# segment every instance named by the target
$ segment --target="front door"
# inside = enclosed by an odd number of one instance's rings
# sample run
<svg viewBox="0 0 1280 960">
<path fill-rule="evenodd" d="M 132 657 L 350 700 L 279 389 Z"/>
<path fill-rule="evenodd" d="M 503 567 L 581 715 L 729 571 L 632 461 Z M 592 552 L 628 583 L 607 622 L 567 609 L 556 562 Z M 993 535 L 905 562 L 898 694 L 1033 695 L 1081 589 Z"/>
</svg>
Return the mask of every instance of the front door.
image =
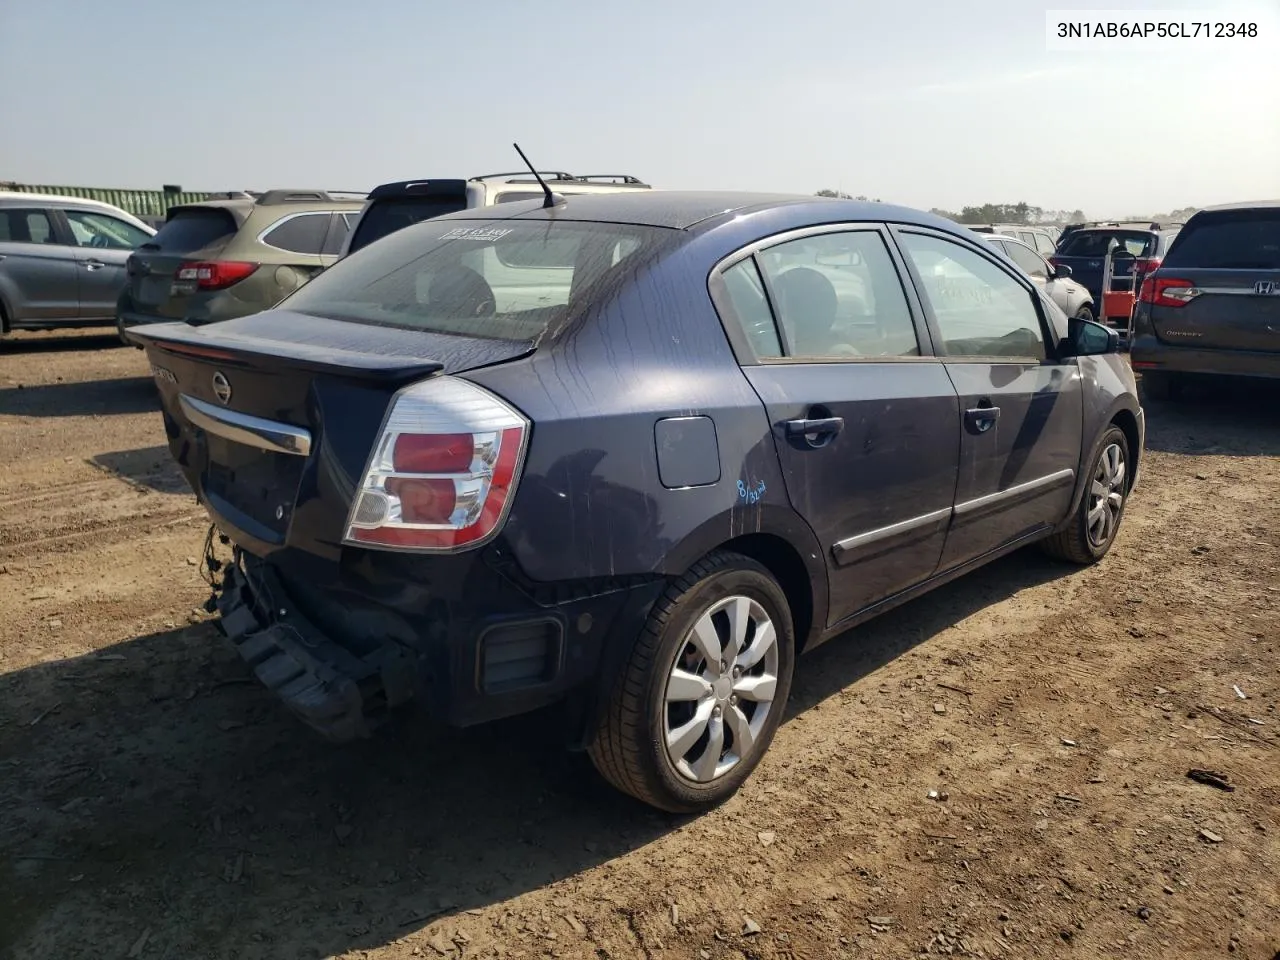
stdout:
<svg viewBox="0 0 1280 960">
<path fill-rule="evenodd" d="M 767 409 L 791 504 L 808 523 L 824 548 L 830 588 L 829 626 L 928 577 L 937 569 L 949 522 L 959 459 L 959 404 L 943 364 L 931 355 L 927 331 L 904 291 L 902 266 L 883 231 L 875 226 L 851 224 L 783 236 L 720 273 L 723 297 L 757 355 L 743 370 Z"/>
<path fill-rule="evenodd" d="M 941 560 L 943 569 L 953 567 L 1058 524 L 1069 512 L 1081 452 L 1083 411 L 1080 374 L 1075 361 L 1060 361 L 1043 315 L 1041 301 L 1033 287 L 986 251 L 940 235 L 903 229 L 897 235 L 927 306 L 934 341 L 959 396 L 961 415 L 960 464 L 952 525 Z"/>
<path fill-rule="evenodd" d="M 47 209 L 12 207 L 0 209 L 0 281 L 10 313 L 9 319 L 16 327 L 26 323 L 74 322 L 78 311 L 78 275 L 73 250 L 59 242 L 54 220 Z"/>
</svg>

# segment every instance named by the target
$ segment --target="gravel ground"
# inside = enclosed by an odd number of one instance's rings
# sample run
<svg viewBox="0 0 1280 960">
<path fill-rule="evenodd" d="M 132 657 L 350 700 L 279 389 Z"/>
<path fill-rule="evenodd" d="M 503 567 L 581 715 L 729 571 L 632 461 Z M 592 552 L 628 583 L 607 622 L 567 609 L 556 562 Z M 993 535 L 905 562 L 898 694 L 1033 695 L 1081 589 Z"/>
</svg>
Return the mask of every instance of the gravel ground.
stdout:
<svg viewBox="0 0 1280 960">
<path fill-rule="evenodd" d="M 409 716 L 374 742 L 343 750 L 321 742 L 258 689 L 199 608 L 208 593 L 194 564 L 208 524 L 168 456 L 144 357 L 106 335 L 31 335 L 0 341 L 0 881 L 0 958 L 585 957 L 1105 957 L 1280 957 L 1280 419 L 1277 389 L 1199 394 L 1180 404 L 1149 407 L 1148 459 L 1117 545 L 1105 562 L 1080 572 L 1025 550 L 862 627 L 801 660 L 788 719 L 758 772 L 731 803 L 695 820 L 657 815 L 604 788 L 583 758 L 548 745 L 551 724 L 538 717 L 462 732 L 439 731 Z M 1227 774 L 1232 792 L 1187 778 L 1193 767 Z"/>
</svg>

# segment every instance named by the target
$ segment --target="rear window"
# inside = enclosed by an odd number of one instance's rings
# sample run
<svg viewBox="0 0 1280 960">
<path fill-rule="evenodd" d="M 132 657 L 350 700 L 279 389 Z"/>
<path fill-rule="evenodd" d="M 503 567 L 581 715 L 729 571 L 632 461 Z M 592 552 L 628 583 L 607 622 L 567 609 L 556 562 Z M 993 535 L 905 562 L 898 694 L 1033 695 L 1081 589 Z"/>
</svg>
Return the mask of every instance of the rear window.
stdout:
<svg viewBox="0 0 1280 960">
<path fill-rule="evenodd" d="M 1280 210 L 1252 210 L 1220 214 L 1193 221 L 1183 229 L 1165 260 L 1165 266 L 1219 269 L 1251 269 L 1280 270 Z"/>
<path fill-rule="evenodd" d="M 672 231 L 631 225 L 575 222 L 446 220 L 422 223 L 389 236 L 373 247 L 347 257 L 282 302 L 281 308 L 359 323 L 400 327 L 449 334 L 512 340 L 534 340 L 568 311 L 571 302 L 582 301 L 605 280 L 619 275 L 676 234 Z"/>
<path fill-rule="evenodd" d="M 181 253 L 188 253 L 201 250 L 236 233 L 237 227 L 234 219 L 228 211 L 214 208 L 175 210 L 157 233 L 145 246 L 149 249 L 156 249 Z"/>
<path fill-rule="evenodd" d="M 1058 255 L 1070 257 L 1105 257 L 1111 248 L 1122 246 L 1134 257 L 1149 257 L 1155 255 L 1156 235 L 1148 231 L 1096 230 L 1081 230 L 1072 233 L 1063 241 L 1058 251 Z"/>
<path fill-rule="evenodd" d="M 466 209 L 465 198 L 461 196 L 449 197 L 398 198 L 374 202 L 366 210 L 357 227 L 349 247 L 349 252 L 354 252 L 390 234 L 424 220 Z"/>
</svg>

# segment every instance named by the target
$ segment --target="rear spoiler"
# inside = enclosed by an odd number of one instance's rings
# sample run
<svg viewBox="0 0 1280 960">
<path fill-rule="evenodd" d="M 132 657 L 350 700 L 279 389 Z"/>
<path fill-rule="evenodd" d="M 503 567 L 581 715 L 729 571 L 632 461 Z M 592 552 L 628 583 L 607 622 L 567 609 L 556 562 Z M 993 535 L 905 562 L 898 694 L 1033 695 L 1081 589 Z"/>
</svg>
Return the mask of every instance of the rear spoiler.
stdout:
<svg viewBox="0 0 1280 960">
<path fill-rule="evenodd" d="M 218 362 L 231 366 L 261 366 L 272 361 L 284 361 L 296 368 L 362 380 L 381 382 L 411 381 L 444 370 L 444 364 L 436 360 L 337 348 L 304 341 L 306 327 L 298 326 L 279 339 L 238 334 L 222 323 L 205 326 L 194 326 L 180 321 L 131 328 L 130 335 L 143 343 L 143 347 L 181 356 Z M 325 323 L 320 317 L 306 317 L 307 324 L 313 325 Z"/>
</svg>

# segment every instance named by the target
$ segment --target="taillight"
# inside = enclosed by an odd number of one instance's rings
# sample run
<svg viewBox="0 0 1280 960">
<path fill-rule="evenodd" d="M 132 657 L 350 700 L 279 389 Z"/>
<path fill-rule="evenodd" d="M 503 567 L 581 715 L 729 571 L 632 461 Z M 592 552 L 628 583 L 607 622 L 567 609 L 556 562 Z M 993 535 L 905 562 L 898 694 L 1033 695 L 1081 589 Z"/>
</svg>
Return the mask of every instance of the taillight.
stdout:
<svg viewBox="0 0 1280 960">
<path fill-rule="evenodd" d="M 1145 275 L 1153 272 L 1161 266 L 1162 260 L 1159 258 L 1139 258 L 1134 261 L 1133 273 L 1139 275 Z"/>
<path fill-rule="evenodd" d="M 344 540 L 357 545 L 405 550 L 444 551 L 476 546 L 495 535 L 508 512 L 519 476 L 530 427 L 528 420 L 496 396 L 467 381 L 441 375 L 406 388 L 397 394 L 353 503 Z"/>
<path fill-rule="evenodd" d="M 1166 277 L 1148 276 L 1143 282 L 1139 296 L 1139 302 L 1166 307 L 1182 307 L 1199 295 L 1201 291 L 1189 280 Z"/>
<path fill-rule="evenodd" d="M 194 282 L 199 290 L 217 290 L 226 288 L 248 277 L 258 269 L 259 264 L 250 262 L 228 261 L 191 261 L 181 264 L 176 275 L 177 280 L 185 282 Z"/>
</svg>

